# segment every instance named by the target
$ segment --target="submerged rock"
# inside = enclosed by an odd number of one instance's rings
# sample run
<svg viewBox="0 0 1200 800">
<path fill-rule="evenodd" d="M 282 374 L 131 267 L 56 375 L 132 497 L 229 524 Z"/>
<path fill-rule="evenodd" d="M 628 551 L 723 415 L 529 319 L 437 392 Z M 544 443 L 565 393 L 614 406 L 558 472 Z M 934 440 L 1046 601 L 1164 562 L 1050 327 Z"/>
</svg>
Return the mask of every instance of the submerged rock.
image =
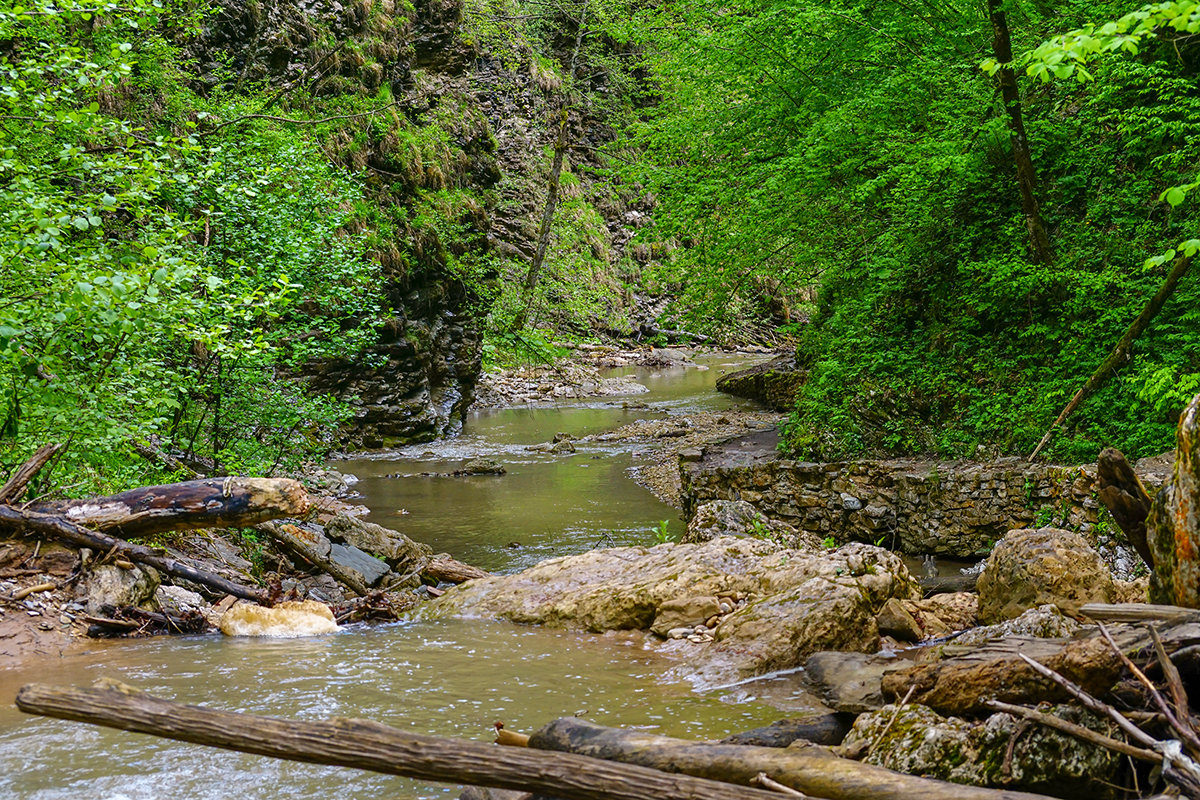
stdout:
<svg viewBox="0 0 1200 800">
<path fill-rule="evenodd" d="M 993 623 L 1017 617 L 1028 609 L 1047 604 L 1055 604 L 1066 614 L 1076 616 L 1082 605 L 1092 602 L 1111 603 L 1115 596 L 1115 585 L 1111 574 L 1096 551 L 1078 534 L 1063 529 L 1043 528 L 1032 530 L 1012 530 L 998 543 L 989 557 L 977 585 L 980 599 L 979 617 L 982 622 Z"/>
<path fill-rule="evenodd" d="M 902 707 L 890 706 L 859 716 L 840 747 L 843 753 L 862 756 L 865 762 L 908 774 L 923 775 L 958 783 L 1014 789 L 1092 800 L 1113 796 L 1121 757 L 1112 752 L 1043 726 L 1030 725 L 1007 714 L 996 714 L 979 723 L 941 715 L 923 706 L 907 705 Z M 1056 706 L 1047 712 L 1112 737 L 1115 731 L 1112 724 L 1075 706 Z"/>
<path fill-rule="evenodd" d="M 256 636 L 282 638 L 293 638 L 335 632 L 338 627 L 331 609 L 323 603 L 311 600 L 282 602 L 271 608 L 244 602 L 237 603 L 221 616 L 218 626 L 222 633 L 228 636 Z"/>
<path fill-rule="evenodd" d="M 663 608 L 684 598 L 735 596 L 746 602 L 720 619 L 711 644 L 697 650 L 679 674 L 703 682 L 719 682 L 799 665 L 809 653 L 826 649 L 874 650 L 879 638 L 873 615 L 890 596 L 915 599 L 920 591 L 899 557 L 881 548 L 859 544 L 817 554 L 784 548 L 766 541 L 725 537 L 695 545 L 675 544 L 607 549 L 546 561 L 520 574 L 481 579 L 451 590 L 441 599 L 423 609 L 422 614 L 504 618 L 516 622 L 579 627 L 593 631 L 651 628 Z"/>
</svg>

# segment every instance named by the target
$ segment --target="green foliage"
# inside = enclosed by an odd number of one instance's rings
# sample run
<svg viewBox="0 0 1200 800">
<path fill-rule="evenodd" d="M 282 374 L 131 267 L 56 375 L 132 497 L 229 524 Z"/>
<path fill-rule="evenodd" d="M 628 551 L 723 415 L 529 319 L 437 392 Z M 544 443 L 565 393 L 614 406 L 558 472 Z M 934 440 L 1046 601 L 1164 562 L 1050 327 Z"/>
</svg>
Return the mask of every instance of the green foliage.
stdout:
<svg viewBox="0 0 1200 800">
<path fill-rule="evenodd" d="M 670 529 L 669 520 L 664 519 L 659 521 L 658 525 L 654 529 L 654 536 L 656 543 L 661 544 L 673 542 L 677 540 L 677 536 Z"/>
<path fill-rule="evenodd" d="M 382 312 L 378 268 L 366 259 L 364 236 L 351 233 L 363 199 L 360 187 L 328 165 L 315 144 L 296 131 L 266 126 L 202 130 L 210 117 L 232 117 L 252 106 L 245 99 L 203 100 L 188 91 L 172 41 L 188 38 L 199 16 L 189 4 L 139 0 L 121 6 L 80 0 L 67 3 L 34 2 L 24 11 L 0 11 L 0 37 L 9 43 L 0 60 L 5 79 L 0 96 L 0 324 L 0 459 L 11 464 L 46 441 L 71 442 L 62 468 L 74 491 L 119 487 L 146 479 L 148 467 L 129 465 L 132 444 L 151 440 L 186 453 L 216 471 L 268 472 L 330 447 L 332 431 L 349 413 L 342 404 L 304 392 L 284 371 L 313 358 L 356 351 L 369 343 Z"/>
<path fill-rule="evenodd" d="M 991 46 L 992 27 L 974 4 L 952 3 L 918 13 L 896 4 L 816 4 L 802 8 L 780 1 L 657 6 L 630 20 L 661 102 L 647 111 L 622 145 L 642 147 L 645 157 L 623 174 L 658 197 L 654 244 L 674 250 L 662 280 L 679 286 L 693 325 L 728 333 L 749 308 L 771 296 L 810 293 L 815 299 L 799 337 L 799 358 L 809 373 L 784 437 L 793 453 L 836 460 L 859 453 L 973 455 L 979 446 L 1026 454 L 1158 288 L 1175 253 L 1162 252 L 1177 241 L 1179 253 L 1195 250 L 1196 212 L 1186 200 L 1200 155 L 1200 93 L 1195 84 L 1196 55 L 1189 40 L 1143 34 L 1137 57 L 1087 61 L 1091 82 L 1029 82 L 1024 100 L 1025 121 L 1056 256 L 1053 265 L 1031 260 L 1006 123 L 994 82 L 977 65 Z M 1052 458 L 1091 460 L 1108 444 L 1138 456 L 1167 448 L 1188 378 L 1200 372 L 1200 335 L 1194 321 L 1200 290 L 1189 277 L 1136 347 L 1133 365 L 1094 396 L 1053 444 Z M 1016 47 L 1031 48 L 1066 27 L 1083 27 L 1083 15 L 1118 16 L 1115 4 L 1023 7 L 1011 16 Z M 1147 21 L 1174 13 L 1158 5 Z"/>
</svg>

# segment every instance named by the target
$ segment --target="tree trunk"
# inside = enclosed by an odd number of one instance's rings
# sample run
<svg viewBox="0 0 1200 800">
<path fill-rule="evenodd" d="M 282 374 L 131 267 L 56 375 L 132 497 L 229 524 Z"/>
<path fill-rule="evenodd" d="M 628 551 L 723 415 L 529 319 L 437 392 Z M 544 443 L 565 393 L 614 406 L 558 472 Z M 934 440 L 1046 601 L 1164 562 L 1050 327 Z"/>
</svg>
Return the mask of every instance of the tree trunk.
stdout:
<svg viewBox="0 0 1200 800">
<path fill-rule="evenodd" d="M 81 527 L 62 518 L 24 511 L 10 506 L 0 505 L 0 528 L 19 533 L 31 533 L 80 547 L 92 548 L 103 553 L 114 551 L 125 555 L 130 559 L 208 587 L 218 592 L 268 605 L 266 593 L 261 590 L 234 583 L 219 576 L 204 571 L 148 548 Z"/>
<path fill-rule="evenodd" d="M 532 736 L 528 747 L 562 751 L 736 783 L 752 784 L 760 773 L 797 791 L 832 800 L 1019 800 L 1047 799 L 1039 795 L 953 784 L 893 772 L 889 770 L 838 757 L 818 746 L 783 749 L 747 746 L 698 743 L 634 731 L 603 727 L 577 718 L 563 718 L 550 723 Z"/>
<path fill-rule="evenodd" d="M 1172 604 L 1189 608 L 1200 608 L 1200 394 L 1185 409 L 1178 422 L 1174 474 L 1156 496 L 1147 524 L 1150 549 L 1153 555 L 1153 571 L 1151 576 L 1150 597 L 1152 603 Z"/>
<path fill-rule="evenodd" d="M 512 330 L 522 330 L 525 326 L 548 250 L 554 218 L 559 200 L 561 175 L 568 142 L 570 103 L 570 94 L 575 80 L 585 27 L 588 4 L 585 0 L 577 24 L 576 39 L 568 71 L 568 82 L 561 100 L 558 118 L 558 127 L 553 161 L 547 189 L 547 197 L 540 222 L 536 250 L 523 284 L 518 310 L 512 324 Z"/>
<path fill-rule="evenodd" d="M 994 59 L 1002 65 L 998 72 L 1002 100 L 1005 105 L 1013 150 L 1022 208 L 1030 238 L 1032 252 L 1036 263 L 1050 264 L 1053 260 L 1047 227 L 1042 217 L 1036 197 L 1037 179 L 1023 121 L 1022 105 L 1015 72 L 1010 65 L 1013 59 L 1009 30 L 1001 0 L 988 0 L 987 5 L 993 32 Z"/>
<path fill-rule="evenodd" d="M 150 697 L 129 688 L 62 689 L 31 683 L 18 692 L 16 703 L 23 712 L 85 722 L 227 749 L 303 762 L 349 767 L 426 780 L 541 792 L 568 800 L 779 800 L 779 795 L 767 791 L 573 755 L 520 748 L 500 748 L 492 744 L 412 734 L 363 719 L 300 722 L 207 709 Z M 990 793 L 988 799 L 1031 797 L 1027 795 Z"/>
<path fill-rule="evenodd" d="M 1186 273 L 1191 263 L 1191 257 L 1179 255 L 1163 283 L 1119 340 L 1116 346 L 1083 386 L 1079 389 L 1049 428 L 1031 455 L 1029 461 L 1033 461 L 1049 441 L 1055 429 L 1088 397 L 1130 360 L 1132 345 L 1153 320 L 1174 292 L 1179 281 Z"/>
<path fill-rule="evenodd" d="M 459 584 L 472 579 L 491 577 L 492 573 L 454 559 L 447 554 L 443 553 L 434 556 L 421 570 L 421 576 L 439 582 L 445 582 Z"/>
<path fill-rule="evenodd" d="M 247 527 L 278 517 L 303 515 L 309 510 L 309 499 L 302 483 L 289 479 L 242 478 L 231 477 L 208 479 L 134 489 L 117 495 L 37 504 L 27 509 L 35 513 L 62 517 L 75 524 L 103 532 L 111 532 L 127 538 L 168 531 L 212 527 Z"/>
<path fill-rule="evenodd" d="M 36 475 L 63 447 L 57 444 L 47 444 L 38 449 L 29 459 L 17 468 L 0 488 L 0 503 L 6 503 L 18 499 L 26 489 L 29 483 Z"/>
<path fill-rule="evenodd" d="M 331 559 L 321 554 L 307 536 L 304 530 L 295 526 L 268 521 L 257 525 L 255 529 L 267 534 L 284 550 L 300 557 L 309 562 L 361 597 L 365 597 L 371 592 L 362 579 L 361 574 L 345 569 Z"/>
</svg>

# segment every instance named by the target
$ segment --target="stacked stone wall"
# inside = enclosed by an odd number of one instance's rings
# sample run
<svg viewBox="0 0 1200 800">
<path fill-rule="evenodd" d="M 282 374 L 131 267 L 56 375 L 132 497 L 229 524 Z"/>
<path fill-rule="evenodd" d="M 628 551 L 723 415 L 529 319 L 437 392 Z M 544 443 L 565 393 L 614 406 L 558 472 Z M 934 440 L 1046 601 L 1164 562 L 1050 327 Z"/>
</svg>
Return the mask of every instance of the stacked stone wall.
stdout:
<svg viewBox="0 0 1200 800">
<path fill-rule="evenodd" d="M 689 520 L 699 506 L 713 500 L 746 500 L 768 516 L 837 542 L 867 541 L 911 554 L 933 554 L 954 558 L 974 558 L 986 551 L 1010 529 L 1053 524 L 1090 536 L 1101 522 L 1102 510 L 1095 496 L 1095 465 L 1069 466 L 1030 464 L 1016 457 L 989 463 L 950 461 L 890 460 L 820 463 L 781 460 L 761 444 L 748 450 L 737 440 L 698 451 L 684 452 L 680 462 L 685 514 Z M 1143 474 L 1142 479 L 1153 493 L 1165 476 Z"/>
</svg>

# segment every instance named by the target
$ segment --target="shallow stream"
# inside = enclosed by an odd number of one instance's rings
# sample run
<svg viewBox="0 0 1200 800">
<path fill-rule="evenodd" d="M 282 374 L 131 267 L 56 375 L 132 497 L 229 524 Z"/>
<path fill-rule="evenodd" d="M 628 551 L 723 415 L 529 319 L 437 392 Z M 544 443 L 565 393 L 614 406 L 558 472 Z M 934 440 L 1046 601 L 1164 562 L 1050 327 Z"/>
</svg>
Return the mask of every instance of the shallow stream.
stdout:
<svg viewBox="0 0 1200 800">
<path fill-rule="evenodd" d="M 655 679 L 669 664 L 640 634 L 590 635 L 474 620 L 353 627 L 329 636 L 286 640 L 238 639 L 208 636 L 91 643 L 85 652 L 0 673 L 0 797 L 27 800 L 229 800 L 333 800 L 441 798 L 456 796 L 458 789 L 355 771 L 277 761 L 60 721 L 23 717 L 10 704 L 18 687 L 30 681 L 85 686 L 106 675 L 166 698 L 231 710 L 310 720 L 338 716 L 370 718 L 408 731 L 489 741 L 495 720 L 528 732 L 559 716 L 579 713 L 594 721 L 695 738 L 710 738 L 764 724 L 807 703 L 791 677 L 763 681 L 697 695 L 683 685 L 666 685 Z M 557 456 L 524 450 L 561 432 L 578 436 L 605 431 L 636 419 L 685 411 L 731 409 L 737 402 L 711 391 L 716 376 L 747 364 L 733 355 L 701 358 L 710 370 L 626 371 L 651 388 L 650 394 L 474 414 L 460 438 L 334 465 L 361 477 L 357 487 L 376 520 L 468 562 L 498 571 L 515 571 L 544 558 L 611 544 L 652 544 L 658 522 L 666 518 L 678 533 L 677 512 L 631 481 L 628 472 L 635 444 L 580 444 L 575 455 Z M 508 475 L 461 478 L 390 478 L 386 475 L 450 471 L 477 454 L 504 462 Z M 641 408 L 622 408 L 622 402 L 647 404 Z"/>
</svg>

